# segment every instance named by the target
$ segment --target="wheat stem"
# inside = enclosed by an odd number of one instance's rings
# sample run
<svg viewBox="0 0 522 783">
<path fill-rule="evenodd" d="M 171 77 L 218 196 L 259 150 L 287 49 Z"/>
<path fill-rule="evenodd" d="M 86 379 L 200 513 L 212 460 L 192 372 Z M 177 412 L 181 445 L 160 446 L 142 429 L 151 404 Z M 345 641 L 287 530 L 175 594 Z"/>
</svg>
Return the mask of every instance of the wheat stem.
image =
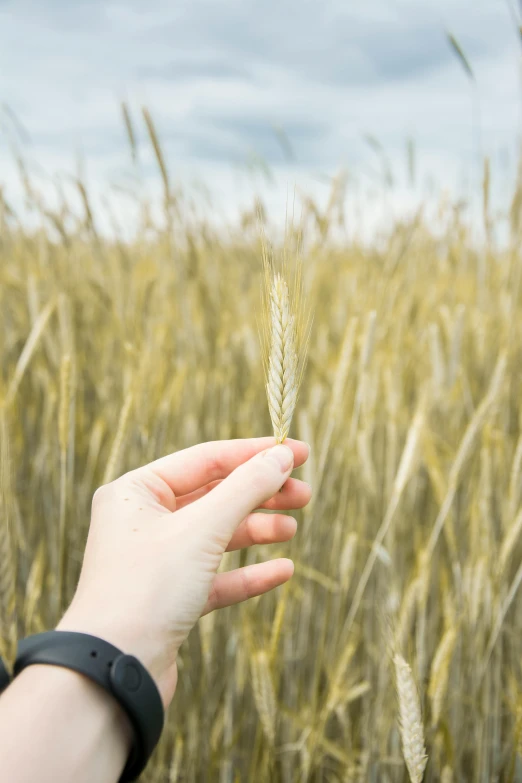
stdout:
<svg viewBox="0 0 522 783">
<path fill-rule="evenodd" d="M 11 487 L 9 441 L 9 436 L 5 409 L 2 405 L 0 409 L 0 653 L 4 658 L 9 669 L 13 663 L 16 646 L 17 619 L 16 614 L 16 582 L 14 560 L 14 549 L 10 524 L 11 501 L 10 496 Z"/>
<path fill-rule="evenodd" d="M 66 581 L 68 547 L 67 540 L 66 514 L 67 510 L 67 456 L 69 437 L 71 393 L 71 356 L 67 353 L 62 360 L 60 371 L 60 395 L 59 418 L 60 474 L 60 494 L 58 540 L 58 612 L 61 613 L 65 609 L 67 588 Z"/>
</svg>

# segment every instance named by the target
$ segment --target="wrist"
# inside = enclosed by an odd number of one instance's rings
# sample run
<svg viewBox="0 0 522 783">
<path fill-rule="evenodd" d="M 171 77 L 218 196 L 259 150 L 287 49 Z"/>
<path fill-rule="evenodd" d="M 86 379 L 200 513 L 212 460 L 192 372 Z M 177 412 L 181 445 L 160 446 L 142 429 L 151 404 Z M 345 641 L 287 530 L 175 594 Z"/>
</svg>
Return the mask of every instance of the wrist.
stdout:
<svg viewBox="0 0 522 783">
<path fill-rule="evenodd" d="M 137 623 L 123 626 L 100 613 L 87 612 L 72 604 L 56 627 L 56 631 L 71 631 L 89 634 L 109 642 L 124 653 L 136 657 L 147 670 L 154 680 L 160 694 L 164 708 L 168 707 L 173 698 L 177 682 L 177 672 L 176 659 L 168 655 L 166 649 L 160 647 L 150 636 L 145 629 L 141 628 Z"/>
<path fill-rule="evenodd" d="M 43 766 L 43 777 L 56 783 L 74 780 L 78 783 L 85 783 L 89 780 L 116 780 L 128 759 L 135 737 L 129 719 L 116 701 L 93 681 L 72 670 L 56 666 L 34 664 L 27 667 L 17 676 L 1 697 L 0 730 L 2 737 L 2 779 L 19 781 L 25 783 L 36 780 L 35 758 L 45 759 Z M 22 755 L 16 752 L 17 740 L 23 733 L 29 738 L 30 752 Z M 52 747 L 60 737 L 60 752 L 53 754 Z"/>
</svg>

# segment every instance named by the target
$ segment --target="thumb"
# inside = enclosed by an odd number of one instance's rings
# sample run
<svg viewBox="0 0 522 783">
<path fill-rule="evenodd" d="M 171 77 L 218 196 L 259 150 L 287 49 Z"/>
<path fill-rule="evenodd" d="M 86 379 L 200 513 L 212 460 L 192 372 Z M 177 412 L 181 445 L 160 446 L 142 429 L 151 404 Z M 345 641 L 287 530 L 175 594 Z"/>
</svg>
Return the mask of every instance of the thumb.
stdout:
<svg viewBox="0 0 522 783">
<path fill-rule="evenodd" d="M 258 454 L 238 467 L 208 494 L 196 501 L 190 506 L 191 512 L 211 527 L 214 535 L 218 535 L 225 548 L 237 527 L 246 516 L 275 494 L 283 485 L 292 472 L 295 456 L 290 448 L 281 444 Z"/>
</svg>

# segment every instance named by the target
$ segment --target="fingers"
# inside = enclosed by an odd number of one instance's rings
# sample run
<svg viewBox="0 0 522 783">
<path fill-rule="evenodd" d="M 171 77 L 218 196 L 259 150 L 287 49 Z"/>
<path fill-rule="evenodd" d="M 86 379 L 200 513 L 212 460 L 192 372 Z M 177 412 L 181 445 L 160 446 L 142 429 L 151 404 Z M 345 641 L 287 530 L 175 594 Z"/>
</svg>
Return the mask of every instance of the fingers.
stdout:
<svg viewBox="0 0 522 783">
<path fill-rule="evenodd" d="M 228 572 L 216 574 L 208 600 L 202 614 L 206 614 L 214 610 L 235 604 L 265 593 L 289 580 L 293 574 L 294 568 L 293 562 L 288 559 L 282 558 L 263 563 L 251 565 Z"/>
<path fill-rule="evenodd" d="M 272 514 L 254 513 L 249 515 L 242 521 L 230 540 L 227 551 L 231 551 L 259 544 L 269 544 L 286 542 L 293 538 L 297 530 L 297 522 L 291 517 L 279 514 Z"/>
<path fill-rule="evenodd" d="M 302 508 L 308 504 L 311 498 L 312 491 L 310 485 L 297 479 L 289 478 L 285 483 L 281 490 L 275 494 L 260 506 L 260 508 L 271 510 L 286 510 Z"/>
<path fill-rule="evenodd" d="M 276 492 L 274 496 L 260 505 L 258 508 L 272 510 L 286 510 L 302 508 L 307 505 L 310 500 L 312 490 L 308 484 L 297 479 L 289 478 L 280 490 Z M 178 510 L 206 495 L 221 483 L 221 480 L 210 483 L 203 487 L 191 493 L 177 498 L 177 508 Z"/>
<path fill-rule="evenodd" d="M 259 454 L 238 467 L 209 493 L 178 513 L 183 514 L 189 513 L 196 523 L 200 523 L 202 532 L 207 528 L 207 533 L 224 552 L 237 527 L 248 514 L 271 498 L 283 485 L 290 475 L 293 465 L 293 452 L 285 445 L 278 445 Z"/>
<path fill-rule="evenodd" d="M 164 457 L 149 464 L 147 468 L 151 469 L 164 480 L 177 496 L 187 494 L 217 479 L 224 479 L 239 466 L 276 443 L 273 437 L 208 442 L 200 444 Z M 285 443 L 294 453 L 294 466 L 298 467 L 306 461 L 310 447 L 304 442 L 286 438 Z"/>
</svg>

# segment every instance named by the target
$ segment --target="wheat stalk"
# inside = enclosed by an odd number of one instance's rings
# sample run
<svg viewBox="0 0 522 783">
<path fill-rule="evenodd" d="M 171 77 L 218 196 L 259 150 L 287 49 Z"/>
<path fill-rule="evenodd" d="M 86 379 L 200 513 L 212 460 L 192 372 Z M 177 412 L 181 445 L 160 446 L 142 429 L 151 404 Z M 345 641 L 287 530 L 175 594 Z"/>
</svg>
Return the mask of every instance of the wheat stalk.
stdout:
<svg viewBox="0 0 522 783">
<path fill-rule="evenodd" d="M 24 612 L 24 625 L 27 636 L 32 632 L 35 616 L 37 612 L 37 608 L 41 597 L 45 579 L 45 567 L 46 563 L 44 541 L 45 540 L 41 539 L 31 565 L 25 589 Z"/>
<path fill-rule="evenodd" d="M 282 443 L 287 436 L 295 409 L 298 391 L 297 376 L 298 359 L 296 348 L 295 321 L 290 309 L 288 286 L 279 274 L 275 274 L 270 292 L 271 314 L 271 344 L 266 389 L 271 420 L 277 443 Z"/>
<path fill-rule="evenodd" d="M 263 292 L 262 333 L 263 355 L 265 370 L 265 382 L 269 411 L 276 443 L 283 443 L 288 434 L 295 409 L 305 366 L 310 328 L 310 319 L 306 317 L 303 293 L 300 261 L 296 260 L 293 278 L 289 286 L 287 281 L 288 273 L 286 257 L 277 269 L 265 251 L 264 260 L 265 282 Z"/>
<path fill-rule="evenodd" d="M 327 421 L 321 443 L 316 481 L 316 486 L 320 486 L 325 469 L 335 426 L 339 422 L 342 412 L 342 403 L 343 395 L 354 349 L 357 318 L 353 316 L 346 328 L 333 381 L 331 399 L 328 411 Z"/>
<path fill-rule="evenodd" d="M 127 395 L 121 409 L 116 431 L 103 477 L 103 484 L 107 484 L 115 478 L 124 438 L 134 399 L 133 391 L 131 390 Z"/>
<path fill-rule="evenodd" d="M 265 735 L 271 746 L 273 746 L 275 739 L 275 732 L 277 713 L 277 708 L 276 697 L 272 677 L 270 670 L 269 657 L 265 651 L 261 651 L 254 654 L 251 661 L 252 684 L 254 699 Z"/>
<path fill-rule="evenodd" d="M 70 418 L 71 388 L 71 357 L 68 352 L 62 358 L 60 369 L 60 397 L 58 423 L 59 443 L 61 453 L 66 454 L 69 440 Z"/>
<path fill-rule="evenodd" d="M 346 618 L 342 633 L 345 638 L 350 631 L 361 603 L 365 590 L 378 557 L 378 552 L 393 522 L 403 492 L 411 475 L 415 462 L 419 442 L 425 423 L 427 399 L 422 396 L 408 432 L 394 482 L 390 499 L 383 519 L 375 538 L 364 568 L 361 574 L 350 609 Z"/>
<path fill-rule="evenodd" d="M 472 450 L 473 445 L 478 433 L 488 417 L 496 402 L 501 390 L 505 372 L 507 359 L 506 353 L 502 353 L 497 361 L 488 390 L 469 423 L 460 444 L 449 474 L 447 492 L 432 529 L 427 548 L 430 556 L 433 556 L 439 537 L 454 501 L 463 466 Z"/>
<path fill-rule="evenodd" d="M 62 359 L 60 370 L 60 397 L 58 421 L 59 444 L 60 450 L 60 492 L 58 538 L 58 598 L 59 604 L 58 611 L 62 612 L 65 608 L 67 587 L 66 580 L 68 547 L 66 522 L 67 502 L 67 455 L 69 438 L 71 399 L 71 354 L 65 354 Z"/>
<path fill-rule="evenodd" d="M 508 497 L 509 501 L 508 510 L 509 508 L 509 518 L 513 518 L 519 502 L 520 488 L 520 474 L 522 463 L 522 435 L 520 435 L 517 442 L 510 472 L 509 489 Z"/>
<path fill-rule="evenodd" d="M 409 583 L 403 594 L 400 606 L 395 634 L 395 642 L 397 649 L 402 650 L 406 647 L 407 640 L 411 632 L 413 622 L 416 614 L 419 601 L 419 597 L 422 587 L 422 576 L 418 573 Z"/>
<path fill-rule="evenodd" d="M 269 651 L 270 661 L 273 661 L 277 657 L 278 646 L 283 626 L 283 623 L 287 604 L 288 588 L 284 588 L 278 603 L 271 629 L 270 647 Z"/>
<path fill-rule="evenodd" d="M 16 579 L 14 551 L 14 546 L 11 529 L 10 510 L 11 479 L 10 470 L 9 435 L 5 409 L 2 403 L 0 410 L 0 652 L 9 668 L 14 662 L 16 643 L 17 622 L 16 613 Z"/>
<path fill-rule="evenodd" d="M 454 649 L 458 636 L 456 627 L 449 627 L 442 637 L 436 651 L 432 662 L 428 692 L 431 703 L 432 719 L 433 726 L 437 725 L 440 719 L 444 700 L 447 690 L 450 667 Z"/>
<path fill-rule="evenodd" d="M 445 765 L 441 773 L 441 783 L 453 783 L 454 778 L 452 770 L 450 766 L 446 765 Z"/>
<path fill-rule="evenodd" d="M 499 578 L 503 575 L 508 565 L 510 557 L 522 531 L 522 507 L 518 512 L 515 518 L 506 532 L 502 541 L 497 561 L 496 571 Z"/>
<path fill-rule="evenodd" d="M 411 783 L 421 783 L 427 761 L 420 704 L 416 686 L 410 666 L 398 652 L 394 657 L 394 661 L 399 708 L 399 722 L 403 754 L 410 778 Z"/>
<path fill-rule="evenodd" d="M 17 362 L 14 373 L 8 386 L 5 398 L 5 407 L 7 408 L 14 402 L 18 388 L 35 350 L 55 308 L 55 301 L 50 301 L 35 321 Z"/>
<path fill-rule="evenodd" d="M 181 764 L 183 756 L 184 746 L 183 738 L 179 735 L 177 735 L 174 745 L 169 771 L 169 783 L 177 783 L 181 769 Z"/>
<path fill-rule="evenodd" d="M 342 591 L 346 591 L 350 585 L 356 563 L 357 548 L 359 543 L 359 538 L 358 534 L 352 531 L 348 535 L 340 554 L 339 565 L 339 579 Z"/>
</svg>

